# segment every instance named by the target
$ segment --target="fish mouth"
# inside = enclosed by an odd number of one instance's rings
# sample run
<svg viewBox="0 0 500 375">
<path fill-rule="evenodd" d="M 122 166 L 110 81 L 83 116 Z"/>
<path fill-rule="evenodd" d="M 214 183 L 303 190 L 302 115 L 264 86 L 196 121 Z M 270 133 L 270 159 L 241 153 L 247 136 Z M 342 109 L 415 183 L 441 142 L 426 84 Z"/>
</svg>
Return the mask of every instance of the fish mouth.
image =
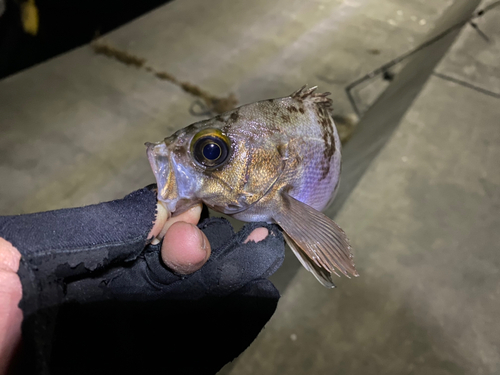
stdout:
<svg viewBox="0 0 500 375">
<path fill-rule="evenodd" d="M 146 142 L 147 152 L 147 156 L 158 186 L 158 200 L 160 200 L 170 213 L 176 208 L 172 208 L 167 200 L 168 191 L 166 191 L 171 170 L 170 165 L 169 154 L 165 142 L 154 143 Z"/>
<path fill-rule="evenodd" d="M 187 169 L 180 163 L 176 162 L 175 155 L 171 150 L 166 141 L 155 143 L 146 143 L 147 151 L 147 156 L 158 186 L 157 200 L 166 208 L 170 216 L 176 216 L 181 213 L 200 202 L 195 195 L 197 179 L 192 178 L 188 167 Z"/>
</svg>

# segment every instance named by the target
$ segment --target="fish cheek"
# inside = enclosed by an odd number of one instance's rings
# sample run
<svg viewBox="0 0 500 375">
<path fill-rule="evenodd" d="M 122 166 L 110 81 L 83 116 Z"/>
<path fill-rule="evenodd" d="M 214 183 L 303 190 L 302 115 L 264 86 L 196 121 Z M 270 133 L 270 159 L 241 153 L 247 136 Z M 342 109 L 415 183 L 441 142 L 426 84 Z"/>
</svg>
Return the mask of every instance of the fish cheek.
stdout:
<svg viewBox="0 0 500 375">
<path fill-rule="evenodd" d="M 244 210 L 261 199 L 272 187 L 282 172 L 284 163 L 281 156 L 276 147 L 271 147 L 267 148 L 263 147 L 248 146 L 243 142 L 238 145 L 237 154 L 222 170 L 205 171 L 205 178 L 203 186 L 202 198 L 205 203 L 218 211 L 230 214 Z"/>
<path fill-rule="evenodd" d="M 213 174 L 207 175 L 206 173 L 205 177 L 202 177 L 203 183 L 198 195 L 206 205 L 215 210 L 222 213 L 228 213 L 228 207 L 232 207 L 234 204 L 234 198 L 232 198 L 231 190 L 229 188 L 223 181 Z"/>
<path fill-rule="evenodd" d="M 251 161 L 248 166 L 247 171 L 246 180 L 244 188 L 244 192 L 247 196 L 252 197 L 252 204 L 259 200 L 268 192 L 278 179 L 283 170 L 285 163 L 277 147 L 275 146 L 268 148 L 258 148 L 253 150 Z"/>
<path fill-rule="evenodd" d="M 232 158 L 223 168 L 212 170 L 208 169 L 202 172 L 202 186 L 198 195 L 206 204 L 215 210 L 224 213 L 230 213 L 235 211 L 239 211 L 243 208 L 239 200 L 242 187 L 242 178 L 245 174 L 245 165 L 241 163 L 238 159 L 243 159 L 247 157 L 245 150 L 242 150 L 242 154 L 237 158 Z"/>
</svg>

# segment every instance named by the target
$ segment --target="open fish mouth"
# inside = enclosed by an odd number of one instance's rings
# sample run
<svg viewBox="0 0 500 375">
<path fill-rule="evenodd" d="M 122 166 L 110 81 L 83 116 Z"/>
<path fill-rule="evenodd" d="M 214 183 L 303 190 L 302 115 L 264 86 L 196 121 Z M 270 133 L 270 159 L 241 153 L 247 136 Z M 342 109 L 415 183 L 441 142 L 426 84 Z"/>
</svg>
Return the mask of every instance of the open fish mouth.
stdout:
<svg viewBox="0 0 500 375">
<path fill-rule="evenodd" d="M 156 179 L 158 187 L 158 201 L 166 202 L 168 182 L 170 171 L 170 161 L 168 155 L 168 151 L 165 142 L 155 143 L 151 143 L 147 142 L 145 145 L 147 146 L 147 154 L 149 162 Z M 171 213 L 172 212 L 171 208 L 167 207 Z"/>
</svg>

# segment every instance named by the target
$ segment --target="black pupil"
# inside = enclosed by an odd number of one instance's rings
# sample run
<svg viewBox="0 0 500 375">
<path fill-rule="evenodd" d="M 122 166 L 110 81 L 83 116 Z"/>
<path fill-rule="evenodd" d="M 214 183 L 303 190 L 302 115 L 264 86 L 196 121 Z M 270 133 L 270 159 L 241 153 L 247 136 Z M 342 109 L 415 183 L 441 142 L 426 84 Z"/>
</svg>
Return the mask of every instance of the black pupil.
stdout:
<svg viewBox="0 0 500 375">
<path fill-rule="evenodd" d="M 224 164 L 229 155 L 229 142 L 221 137 L 209 134 L 198 138 L 192 146 L 193 157 L 196 162 L 207 168 L 217 168 Z"/>
<path fill-rule="evenodd" d="M 221 155 L 221 149 L 219 145 L 215 143 L 207 143 L 203 148 L 203 156 L 207 159 L 213 161 L 218 159 Z"/>
</svg>

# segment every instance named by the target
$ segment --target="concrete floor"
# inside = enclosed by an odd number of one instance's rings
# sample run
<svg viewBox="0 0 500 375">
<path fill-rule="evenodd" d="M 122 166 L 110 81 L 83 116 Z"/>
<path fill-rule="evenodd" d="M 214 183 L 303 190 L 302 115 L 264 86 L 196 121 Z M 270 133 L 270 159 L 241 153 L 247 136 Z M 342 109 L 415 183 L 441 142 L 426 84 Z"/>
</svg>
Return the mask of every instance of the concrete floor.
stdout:
<svg viewBox="0 0 500 375">
<path fill-rule="evenodd" d="M 500 312 L 499 254 L 500 196 L 499 99 L 473 89 L 433 76 L 427 83 L 379 154 L 373 161 L 335 218 L 351 237 L 361 277 L 355 280 L 339 280 L 337 291 L 313 290 L 316 284 L 305 270 L 300 270 L 289 285 L 279 306 L 276 316 L 250 349 L 242 355 L 230 374 L 306 374 L 498 374 L 500 370 L 500 329 L 497 323 Z M 482 25 L 495 40 L 493 46 L 482 42 L 477 32 L 465 28 L 453 47 L 435 70 L 441 74 L 454 76 L 474 85 L 500 93 L 496 84 L 499 76 L 484 77 L 497 67 L 487 48 L 498 48 L 500 30 L 497 21 Z M 390 100 L 376 105 L 366 116 L 375 125 L 381 110 L 389 108 Z M 482 60 L 459 67 L 457 63 L 472 57 L 464 53 L 475 49 Z M 475 65 L 477 75 L 467 75 Z M 355 137 L 346 149 L 359 142 Z"/>
<path fill-rule="evenodd" d="M 151 66 L 170 72 L 179 79 L 195 83 L 216 95 L 224 96 L 233 91 L 241 104 L 265 98 L 285 96 L 304 84 L 320 84 L 320 89 L 334 93 L 336 113 L 347 114 L 353 112 L 343 89 L 348 83 L 413 47 L 426 38 L 436 22 L 449 8 L 448 0 L 430 1 L 384 1 L 382 7 L 379 0 L 351 1 L 252 1 L 217 0 L 208 2 L 201 0 L 184 0 L 171 3 L 106 36 L 105 40 L 115 46 L 145 58 Z M 1 163 L 0 210 L 7 215 L 84 204 L 117 197 L 152 181 L 152 176 L 144 155 L 143 142 L 160 140 L 175 130 L 200 119 L 191 115 L 188 110 L 195 99 L 176 86 L 102 56 L 96 56 L 90 47 L 85 46 L 26 71 L 4 79 L 0 84 L 0 122 L 3 134 L 0 140 Z"/>
<path fill-rule="evenodd" d="M 329 212 L 350 236 L 361 277 L 353 280 L 339 279 L 337 290 L 323 289 L 290 255 L 275 280 L 284 294 L 276 313 L 254 344 L 221 374 L 500 374 L 499 283 L 500 168 L 499 127 L 500 73 L 497 62 L 500 55 L 500 6 L 476 21 L 491 40 L 487 44 L 473 28 L 465 26 L 454 43 L 454 33 L 400 65 L 396 78 L 379 98 L 380 82 L 355 96 L 365 110 L 353 139 L 346 145 L 342 190 Z M 471 13 L 477 1 L 396 0 L 294 1 L 184 1 L 169 4 L 104 37 L 112 44 L 146 58 L 150 64 L 203 87 L 220 97 L 234 91 L 241 103 L 287 94 L 304 83 L 319 84 L 321 90 L 332 92 L 337 113 L 349 116 L 353 110 L 343 90 L 350 82 L 407 51 Z M 194 99 L 177 87 L 138 70 L 94 54 L 89 47 L 83 47 L 0 82 L 0 214 L 13 214 L 86 204 L 118 197 L 153 181 L 142 143 L 159 139 L 197 119 L 188 110 Z"/>
</svg>

